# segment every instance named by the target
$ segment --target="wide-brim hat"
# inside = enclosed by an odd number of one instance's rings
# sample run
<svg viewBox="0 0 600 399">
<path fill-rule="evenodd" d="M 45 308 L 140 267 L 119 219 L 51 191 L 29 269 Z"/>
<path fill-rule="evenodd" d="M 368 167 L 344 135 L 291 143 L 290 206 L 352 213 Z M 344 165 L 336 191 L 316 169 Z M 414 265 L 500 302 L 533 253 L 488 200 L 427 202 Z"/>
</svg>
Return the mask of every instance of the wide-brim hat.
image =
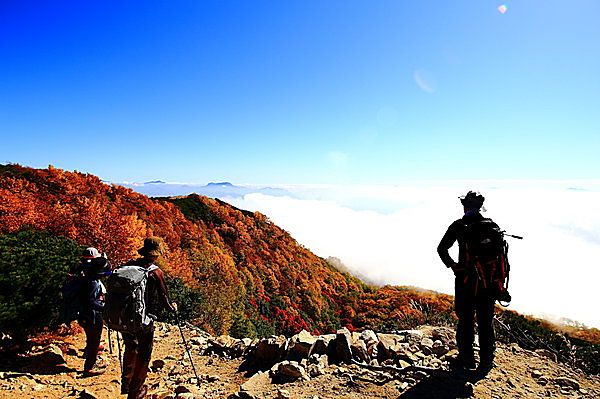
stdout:
<svg viewBox="0 0 600 399">
<path fill-rule="evenodd" d="M 145 238 L 143 247 L 138 250 L 138 253 L 143 256 L 160 256 L 164 254 L 165 250 L 164 246 L 163 241 L 160 237 L 151 237 Z"/>
<path fill-rule="evenodd" d="M 482 208 L 485 198 L 484 196 L 477 192 L 470 191 L 463 196 L 459 197 L 462 205 L 470 209 L 478 210 Z"/>
</svg>

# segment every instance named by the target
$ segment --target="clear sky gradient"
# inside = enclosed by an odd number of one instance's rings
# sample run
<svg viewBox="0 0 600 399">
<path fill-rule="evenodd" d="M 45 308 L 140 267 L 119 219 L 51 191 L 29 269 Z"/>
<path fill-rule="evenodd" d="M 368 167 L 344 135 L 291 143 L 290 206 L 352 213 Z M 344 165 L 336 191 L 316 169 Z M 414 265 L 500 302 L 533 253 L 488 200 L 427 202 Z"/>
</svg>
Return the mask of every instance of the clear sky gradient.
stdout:
<svg viewBox="0 0 600 399">
<path fill-rule="evenodd" d="M 394 183 L 407 180 L 486 179 L 587 179 L 600 177 L 600 4 L 599 0 L 439 1 L 146 1 L 23 1 L 0 1 L 0 161 L 39 167 L 53 166 L 92 173 L 110 181 L 230 181 L 240 183 Z M 508 10 L 503 14 L 496 8 L 504 3 Z"/>
</svg>

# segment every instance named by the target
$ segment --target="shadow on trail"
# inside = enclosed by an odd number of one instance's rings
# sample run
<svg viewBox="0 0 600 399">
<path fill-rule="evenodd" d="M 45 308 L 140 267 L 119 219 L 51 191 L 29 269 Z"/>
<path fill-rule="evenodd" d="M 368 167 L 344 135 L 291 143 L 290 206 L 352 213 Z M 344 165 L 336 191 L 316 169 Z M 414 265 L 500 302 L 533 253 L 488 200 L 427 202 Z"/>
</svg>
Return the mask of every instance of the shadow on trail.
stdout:
<svg viewBox="0 0 600 399">
<path fill-rule="evenodd" d="M 467 382 L 473 384 L 482 379 L 484 375 L 473 372 L 457 372 L 441 370 L 432 373 L 429 377 L 422 380 L 399 396 L 398 399 L 426 399 L 430 398 L 441 399 L 447 399 L 468 398 L 472 396 L 473 390 L 472 386 L 467 386 Z"/>
<path fill-rule="evenodd" d="M 0 356 L 0 372 L 4 372 L 6 376 L 10 377 L 13 372 L 15 377 L 21 374 L 55 375 L 77 371 L 63 363 L 59 364 L 54 363 L 50 363 L 44 360 L 41 355 L 25 357 L 14 353 L 8 354 L 5 353 Z"/>
</svg>

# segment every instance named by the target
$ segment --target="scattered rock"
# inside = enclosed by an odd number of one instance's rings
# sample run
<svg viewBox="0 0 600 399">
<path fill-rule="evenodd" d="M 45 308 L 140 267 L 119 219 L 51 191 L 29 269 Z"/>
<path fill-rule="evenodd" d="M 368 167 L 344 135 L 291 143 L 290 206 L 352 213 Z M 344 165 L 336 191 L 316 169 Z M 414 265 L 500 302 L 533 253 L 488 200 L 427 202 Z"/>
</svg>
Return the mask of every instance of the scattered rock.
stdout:
<svg viewBox="0 0 600 399">
<path fill-rule="evenodd" d="M 541 376 L 535 381 L 539 384 L 543 386 L 547 385 L 549 382 L 550 378 L 546 376 Z"/>
<path fill-rule="evenodd" d="M 368 347 L 370 343 L 374 343 L 377 344 L 379 341 L 376 334 L 371 330 L 365 330 L 361 333 L 360 337 Z"/>
<path fill-rule="evenodd" d="M 81 399 L 98 399 L 98 397 L 90 391 L 87 389 L 85 389 L 80 392 L 79 397 Z"/>
<path fill-rule="evenodd" d="M 44 349 L 41 353 L 35 355 L 32 361 L 42 364 L 46 366 L 54 365 L 58 365 L 66 363 L 62 350 L 57 345 L 51 344 Z"/>
<path fill-rule="evenodd" d="M 535 353 L 542 357 L 544 357 L 552 360 L 555 362 L 557 362 L 558 361 L 556 353 L 550 351 L 545 349 L 539 349 L 535 350 Z"/>
<path fill-rule="evenodd" d="M 157 359 L 153 361 L 151 367 L 152 371 L 156 372 L 157 370 L 162 369 L 165 365 L 165 361 L 160 359 Z"/>
<path fill-rule="evenodd" d="M 280 399 L 291 399 L 292 397 L 289 391 L 281 389 L 277 391 L 277 398 Z"/>
<path fill-rule="evenodd" d="M 306 370 L 298 362 L 292 361 L 283 361 L 273 367 L 272 371 L 273 375 L 273 380 L 277 382 L 291 382 L 295 381 L 299 379 L 305 380 L 309 380 L 311 378 L 306 374 Z"/>
<path fill-rule="evenodd" d="M 432 332 L 432 340 L 440 340 L 444 344 L 451 346 L 455 346 L 456 342 L 456 336 L 454 330 L 446 327 L 435 327 Z"/>
<path fill-rule="evenodd" d="M 578 390 L 580 389 L 580 384 L 575 380 L 571 378 L 567 377 L 558 377 L 553 380 L 555 384 L 556 384 L 562 387 L 566 387 Z"/>
<path fill-rule="evenodd" d="M 166 391 L 162 390 L 164 391 L 158 391 L 154 393 L 153 393 L 151 397 L 155 399 L 173 399 L 176 397 L 170 391 Z"/>
<path fill-rule="evenodd" d="M 543 375 L 541 371 L 536 369 L 533 369 L 531 373 L 532 378 L 537 379 L 539 379 Z"/>
<path fill-rule="evenodd" d="M 191 392 L 188 387 L 187 387 L 183 385 L 180 385 L 176 387 L 174 391 L 177 394 L 186 393 Z"/>
</svg>

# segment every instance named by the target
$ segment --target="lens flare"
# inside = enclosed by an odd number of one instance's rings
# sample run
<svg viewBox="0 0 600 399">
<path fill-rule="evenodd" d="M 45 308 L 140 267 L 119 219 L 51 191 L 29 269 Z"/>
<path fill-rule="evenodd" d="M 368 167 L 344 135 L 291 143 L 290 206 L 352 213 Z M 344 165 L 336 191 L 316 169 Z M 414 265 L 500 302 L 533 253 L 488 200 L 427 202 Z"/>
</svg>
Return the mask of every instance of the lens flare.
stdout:
<svg viewBox="0 0 600 399">
<path fill-rule="evenodd" d="M 501 5 L 497 8 L 500 13 L 503 14 L 507 11 L 507 6 L 505 5 Z"/>
</svg>

